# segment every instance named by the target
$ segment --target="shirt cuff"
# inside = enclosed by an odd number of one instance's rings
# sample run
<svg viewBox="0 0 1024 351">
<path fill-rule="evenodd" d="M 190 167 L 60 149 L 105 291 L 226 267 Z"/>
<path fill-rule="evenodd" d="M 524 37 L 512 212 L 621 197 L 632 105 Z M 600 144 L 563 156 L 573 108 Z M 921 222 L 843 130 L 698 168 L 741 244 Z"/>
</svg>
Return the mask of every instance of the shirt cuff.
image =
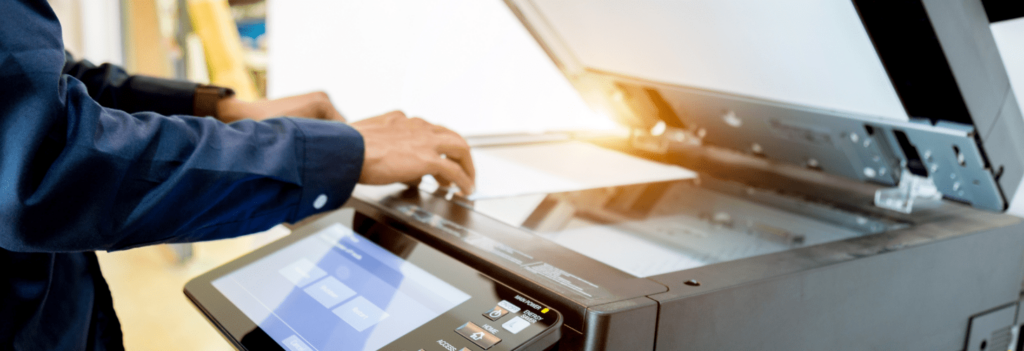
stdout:
<svg viewBox="0 0 1024 351">
<path fill-rule="evenodd" d="M 209 85 L 200 85 L 196 87 L 194 95 L 194 116 L 204 117 L 209 116 L 220 118 L 219 112 L 217 107 L 220 100 L 234 96 L 235 94 L 234 90 L 227 88 Z"/>
<path fill-rule="evenodd" d="M 198 84 L 191 82 L 144 76 L 132 76 L 127 84 L 127 88 L 131 95 L 129 101 L 125 101 L 123 107 L 119 108 L 131 113 L 142 111 L 151 111 L 166 115 L 192 115 L 194 111 L 194 96 Z"/>
<path fill-rule="evenodd" d="M 302 194 L 292 220 L 293 223 L 314 214 L 336 209 L 344 204 L 351 195 L 360 177 L 364 158 L 364 142 L 361 134 L 345 123 L 295 118 L 285 118 L 296 124 L 301 134 L 302 144 L 301 148 Z"/>
</svg>

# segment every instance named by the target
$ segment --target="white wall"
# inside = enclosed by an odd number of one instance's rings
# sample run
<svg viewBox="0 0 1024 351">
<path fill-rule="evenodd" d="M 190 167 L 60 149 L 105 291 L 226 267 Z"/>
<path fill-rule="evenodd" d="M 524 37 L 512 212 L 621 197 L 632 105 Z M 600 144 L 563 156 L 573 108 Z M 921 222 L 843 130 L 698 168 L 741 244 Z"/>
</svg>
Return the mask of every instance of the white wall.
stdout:
<svg viewBox="0 0 1024 351">
<path fill-rule="evenodd" d="M 121 9 L 119 0 L 50 0 L 49 2 L 61 22 L 65 48 L 70 51 L 76 58 L 85 58 L 97 64 L 109 62 L 115 64 L 122 65 L 124 61 L 121 27 Z"/>
<path fill-rule="evenodd" d="M 340 111 L 353 121 L 397 109 L 449 127 L 463 134 L 489 134 L 548 130 L 614 127 L 610 119 L 594 114 L 503 2 L 496 0 L 268 0 L 268 96 L 278 97 L 318 90 L 326 91 Z"/>
</svg>

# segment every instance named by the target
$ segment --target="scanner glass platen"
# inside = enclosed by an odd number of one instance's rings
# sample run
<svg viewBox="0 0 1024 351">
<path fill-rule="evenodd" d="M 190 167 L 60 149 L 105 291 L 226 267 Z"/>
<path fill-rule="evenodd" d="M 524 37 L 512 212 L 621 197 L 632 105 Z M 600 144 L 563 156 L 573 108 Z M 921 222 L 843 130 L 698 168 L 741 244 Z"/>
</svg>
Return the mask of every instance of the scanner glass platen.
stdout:
<svg viewBox="0 0 1024 351">
<path fill-rule="evenodd" d="M 560 245 L 638 277 L 644 277 L 846 239 L 905 227 L 905 224 L 849 211 L 731 182 L 703 179 L 651 183 L 568 192 L 477 201 L 474 209 L 510 224 L 525 228 Z M 519 209 L 520 216 L 508 216 L 512 208 Z"/>
</svg>

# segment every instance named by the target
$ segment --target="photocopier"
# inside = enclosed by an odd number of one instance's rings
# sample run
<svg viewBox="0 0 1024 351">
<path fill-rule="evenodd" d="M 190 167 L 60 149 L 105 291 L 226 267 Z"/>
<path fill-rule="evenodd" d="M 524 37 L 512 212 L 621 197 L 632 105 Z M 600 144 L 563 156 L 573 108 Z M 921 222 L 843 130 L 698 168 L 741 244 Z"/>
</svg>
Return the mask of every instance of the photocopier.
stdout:
<svg viewBox="0 0 1024 351">
<path fill-rule="evenodd" d="M 477 199 L 405 186 L 359 187 L 343 210 L 355 215 L 327 215 L 339 221 L 371 222 L 415 239 L 561 314 L 561 328 L 549 348 L 560 350 L 1005 350 L 1015 347 L 1024 274 L 1024 221 L 1005 212 L 1024 178 L 1024 121 L 989 24 L 1008 15 L 997 1 L 897 0 L 852 0 L 852 24 L 859 34 L 821 37 L 862 38 L 871 62 L 847 55 L 841 45 L 823 39 L 812 49 L 760 41 L 763 36 L 791 33 L 816 38 L 806 27 L 757 29 L 746 21 L 773 2 L 713 3 L 734 7 L 731 11 L 699 13 L 700 2 L 648 0 L 508 0 L 504 1 L 591 108 L 611 117 L 629 133 L 554 132 L 541 134 L 469 137 L 473 149 L 503 156 L 527 149 L 565 161 L 560 167 L 575 167 L 567 144 L 584 144 L 694 171 L 694 178 Z M 810 86 L 833 77 L 815 75 L 821 58 L 835 58 L 851 71 L 834 73 L 852 81 L 872 79 L 857 72 L 877 68 L 905 118 L 887 118 L 855 103 L 845 108 L 823 107 L 810 100 L 780 99 L 716 87 L 717 80 L 746 79 L 748 87 L 771 93 L 788 87 L 762 86 L 757 77 L 795 75 Z M 729 63 L 751 59 L 744 54 L 766 54 L 762 61 L 788 57 L 805 64 L 774 71 Z M 838 20 L 821 13 L 803 22 Z M 737 38 L 732 43 L 715 41 L 723 35 Z"/>
<path fill-rule="evenodd" d="M 910 120 L 899 121 L 754 98 L 591 67 L 573 50 L 580 33 L 623 35 L 615 40 L 589 39 L 626 46 L 603 48 L 609 52 L 643 49 L 686 50 L 684 41 L 674 42 L 671 21 L 640 16 L 673 8 L 669 1 L 508 0 L 508 5 L 591 106 L 611 113 L 632 132 L 624 137 L 563 136 L 665 163 L 677 164 L 699 172 L 697 179 L 548 194 L 519 221 L 496 220 L 515 208 L 516 198 L 470 201 L 417 191 L 358 190 L 350 204 L 360 213 L 393 226 L 557 308 L 565 318 L 559 350 L 1005 350 L 1009 344 L 1024 280 L 1024 226 L 1020 219 L 1003 213 L 1024 177 L 1024 122 L 989 27 L 990 22 L 981 1 L 852 1 L 864 28 Z M 586 254 L 588 241 L 602 239 L 601 231 L 615 231 L 699 262 L 690 268 L 639 277 Z M 470 140 L 479 148 L 507 147 L 508 143 L 557 143 L 548 135 L 533 140 L 496 137 Z M 636 52 L 622 57 L 643 65 L 643 56 L 662 52 Z M 624 257 L 645 257 L 646 252 L 621 252 Z M 582 243 L 562 245 L 559 237 Z"/>
</svg>

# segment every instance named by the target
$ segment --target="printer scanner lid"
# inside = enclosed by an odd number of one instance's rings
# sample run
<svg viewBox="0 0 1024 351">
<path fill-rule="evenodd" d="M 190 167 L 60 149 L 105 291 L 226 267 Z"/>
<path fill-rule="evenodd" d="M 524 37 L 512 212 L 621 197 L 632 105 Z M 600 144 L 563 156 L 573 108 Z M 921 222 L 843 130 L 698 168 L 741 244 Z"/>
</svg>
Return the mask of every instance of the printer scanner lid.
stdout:
<svg viewBox="0 0 1024 351">
<path fill-rule="evenodd" d="M 1024 142 L 1014 136 L 1024 134 L 1024 123 L 990 29 L 983 2 L 958 2 L 954 5 L 939 2 L 860 0 L 848 2 L 820 2 L 800 0 L 736 3 L 644 0 L 505 0 L 509 6 L 592 108 L 631 128 L 635 134 L 658 134 L 677 141 L 695 138 L 701 146 L 722 148 L 783 163 L 793 164 L 860 181 L 895 186 L 910 175 L 930 180 L 944 197 L 994 211 L 1004 211 L 1024 176 Z"/>
</svg>

